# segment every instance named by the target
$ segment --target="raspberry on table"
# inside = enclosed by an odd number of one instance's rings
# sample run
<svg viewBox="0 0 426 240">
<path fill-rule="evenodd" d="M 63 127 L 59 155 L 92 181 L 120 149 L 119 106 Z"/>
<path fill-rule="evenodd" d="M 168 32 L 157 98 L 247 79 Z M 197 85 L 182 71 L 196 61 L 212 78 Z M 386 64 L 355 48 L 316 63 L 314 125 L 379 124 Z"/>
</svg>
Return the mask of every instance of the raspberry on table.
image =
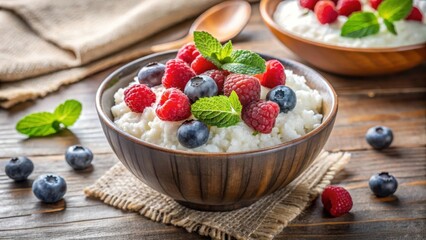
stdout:
<svg viewBox="0 0 426 240">
<path fill-rule="evenodd" d="M 352 199 L 350 194 L 347 190 L 342 187 L 336 186 L 327 186 L 324 190 L 321 197 L 321 200 L 325 209 L 333 216 L 336 217 L 343 215 L 349 212 L 351 209 L 353 205 Z"/>
<path fill-rule="evenodd" d="M 156 100 L 156 96 L 154 92 L 147 86 L 143 84 L 135 84 L 127 88 L 124 92 L 124 101 L 129 108 L 130 108 L 132 112 L 142 113 L 146 107 L 148 107 L 152 105 Z"/>
<path fill-rule="evenodd" d="M 196 74 L 200 74 L 209 70 L 216 69 L 218 68 L 211 62 L 202 56 L 200 54 L 191 64 L 191 68 L 193 69 Z"/>
<path fill-rule="evenodd" d="M 275 102 L 269 101 L 260 100 L 251 103 L 247 106 L 243 108 L 242 117 L 243 121 L 249 126 L 255 130 L 261 133 L 265 133 L 267 134 L 271 132 L 273 127 L 275 126 L 275 122 L 280 110 L 279 106 Z"/>
<path fill-rule="evenodd" d="M 317 18 L 320 23 L 323 24 L 327 24 L 332 23 L 336 21 L 338 16 L 338 12 L 336 11 L 335 4 L 333 1 L 327 0 L 323 0 L 325 1 L 319 1 L 316 5 L 314 10 Z"/>
<path fill-rule="evenodd" d="M 225 80 L 223 91 L 224 91 L 224 95 L 228 96 L 234 91 L 236 92 L 242 105 L 245 106 L 249 104 L 254 101 L 260 100 L 261 87 L 258 79 L 252 76 L 241 74 L 229 74 Z"/>
<path fill-rule="evenodd" d="M 229 72 L 224 70 L 210 70 L 203 73 L 201 74 L 211 77 L 216 82 L 218 89 L 218 93 L 221 94 L 223 93 L 224 83 L 226 78 L 229 74 Z"/>
<path fill-rule="evenodd" d="M 196 48 L 195 44 L 193 43 L 188 43 L 180 48 L 177 54 L 176 58 L 182 60 L 190 65 L 195 59 L 197 57 L 201 54 L 199 52 Z"/>
<path fill-rule="evenodd" d="M 299 0 L 299 3 L 301 7 L 312 10 L 313 11 L 315 6 L 319 0 Z"/>
<path fill-rule="evenodd" d="M 265 72 L 261 74 L 255 75 L 259 80 L 261 85 L 269 88 L 273 88 L 280 85 L 285 85 L 286 76 L 285 73 L 285 69 L 283 65 L 277 60 L 270 60 L 266 62 L 266 70 Z"/>
<path fill-rule="evenodd" d="M 181 91 L 176 88 L 169 88 L 164 91 L 161 97 L 156 109 L 156 113 L 159 118 L 164 121 L 180 121 L 186 119 L 191 116 L 191 106 L 189 98 Z"/>
<path fill-rule="evenodd" d="M 409 15 L 404 19 L 409 20 L 410 20 L 422 22 L 423 20 L 423 16 L 421 11 L 415 6 L 414 5 Z"/>
<path fill-rule="evenodd" d="M 348 16 L 357 11 L 361 11 L 362 7 L 361 2 L 358 0 L 340 0 L 337 5 L 337 13 L 338 11 L 339 15 Z"/>
<path fill-rule="evenodd" d="M 168 61 L 167 61 L 164 75 L 162 79 L 162 83 L 165 88 L 173 88 L 171 87 L 177 88 L 182 91 L 183 91 L 187 83 L 190 79 L 196 75 L 195 73 L 183 60 L 179 59 L 172 59 Z"/>
</svg>

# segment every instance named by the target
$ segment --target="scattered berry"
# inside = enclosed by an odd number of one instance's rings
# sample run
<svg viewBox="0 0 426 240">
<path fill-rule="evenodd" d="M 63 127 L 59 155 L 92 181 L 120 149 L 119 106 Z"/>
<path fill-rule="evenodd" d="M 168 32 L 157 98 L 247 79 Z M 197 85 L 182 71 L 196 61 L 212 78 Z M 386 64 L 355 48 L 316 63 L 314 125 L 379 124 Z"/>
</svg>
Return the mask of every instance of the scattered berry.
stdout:
<svg viewBox="0 0 426 240">
<path fill-rule="evenodd" d="M 190 65 L 194 60 L 194 59 L 200 55 L 199 51 L 196 48 L 194 43 L 188 43 L 179 49 L 178 53 L 176 58 L 183 60 L 185 62 Z"/>
<path fill-rule="evenodd" d="M 81 170 L 85 169 L 90 166 L 93 159 L 93 154 L 90 149 L 87 148 L 79 145 L 73 145 L 75 146 L 70 146 L 67 150 L 65 154 L 65 158 L 67 162 L 73 169 L 77 170 Z"/>
<path fill-rule="evenodd" d="M 184 92 L 192 102 L 194 102 L 203 97 L 210 97 L 214 96 L 218 94 L 218 88 L 216 83 L 211 77 L 204 75 L 200 75 L 191 79 L 186 85 Z"/>
<path fill-rule="evenodd" d="M 259 100 L 251 103 L 247 106 L 243 108 L 242 117 L 243 121 L 249 126 L 258 132 L 263 133 L 270 133 L 275 124 L 276 117 L 278 116 L 280 110 L 278 105 L 274 102 L 270 101 Z"/>
<path fill-rule="evenodd" d="M 384 149 L 390 146 L 393 140 L 393 134 L 391 129 L 383 126 L 377 126 L 369 129 L 366 134 L 366 140 L 373 148 L 378 149 Z"/>
<path fill-rule="evenodd" d="M 415 6 L 414 5 L 409 15 L 404 19 L 409 20 L 410 20 L 422 22 L 423 20 L 423 15 L 421 11 Z"/>
<path fill-rule="evenodd" d="M 376 10 L 377 10 L 379 6 L 383 0 L 370 0 L 370 6 Z"/>
<path fill-rule="evenodd" d="M 162 83 L 165 88 L 177 88 L 182 91 L 183 91 L 186 84 L 190 79 L 196 75 L 194 71 L 182 60 L 178 59 L 170 59 L 166 64 L 165 74 L 164 75 L 162 79 Z"/>
<path fill-rule="evenodd" d="M 290 88 L 289 87 L 280 85 L 276 87 L 269 91 L 266 97 L 267 100 L 272 101 L 278 104 L 280 108 L 280 112 L 286 113 L 294 109 L 296 105 L 297 101 L 296 95 L 294 91 Z"/>
<path fill-rule="evenodd" d="M 348 16 L 357 11 L 361 11 L 362 7 L 361 2 L 358 0 L 340 0 L 337 5 L 337 13 L 338 11 L 339 15 Z"/>
<path fill-rule="evenodd" d="M 133 112 L 142 113 L 146 107 L 148 107 L 152 105 L 156 100 L 156 96 L 154 92 L 147 86 L 143 84 L 135 84 L 127 88 L 124 92 L 124 100 L 126 104 Z"/>
<path fill-rule="evenodd" d="M 178 89 L 174 88 L 169 88 L 164 91 L 161 97 L 156 109 L 156 113 L 159 118 L 164 121 L 178 121 L 183 120 L 191 116 L 191 104 L 188 98 L 183 92 Z"/>
<path fill-rule="evenodd" d="M 315 6 L 319 0 L 299 0 L 300 6 L 304 8 L 309 9 L 313 11 Z"/>
<path fill-rule="evenodd" d="M 33 181 L 32 190 L 35 196 L 40 200 L 46 203 L 53 203 L 58 201 L 63 198 L 67 190 L 67 186 L 65 180 L 61 177 L 57 175 L 52 174 L 40 175 L 34 182 Z"/>
<path fill-rule="evenodd" d="M 216 82 L 218 89 L 218 93 L 221 94 L 223 93 L 223 89 L 225 80 L 226 78 L 229 74 L 229 72 L 222 70 L 210 70 L 201 74 L 204 75 L 211 77 Z"/>
<path fill-rule="evenodd" d="M 285 85 L 286 75 L 285 76 L 284 66 L 277 60 L 270 60 L 266 62 L 266 70 L 263 74 L 259 74 L 255 76 L 259 79 L 261 85 L 269 88 L 273 88 L 279 85 Z"/>
<path fill-rule="evenodd" d="M 336 20 L 338 16 L 338 12 L 336 11 L 334 2 L 333 2 L 329 0 L 324 0 L 326 1 L 319 1 L 316 5 L 314 10 L 317 18 L 320 23 L 323 24 L 327 24 L 332 23 Z"/>
<path fill-rule="evenodd" d="M 209 135 L 209 130 L 207 126 L 207 125 L 200 121 L 196 120 L 189 120 L 184 122 L 183 122 L 181 126 L 178 128 L 177 134 L 178 140 L 182 146 L 186 147 L 187 148 L 195 148 L 200 146 L 206 143 L 208 139 Z"/>
<path fill-rule="evenodd" d="M 141 68 L 137 75 L 138 82 L 141 84 L 144 84 L 150 87 L 160 85 L 162 81 L 162 78 L 164 74 L 165 70 L 165 65 L 160 63 L 154 62 L 152 62 Z"/>
<path fill-rule="evenodd" d="M 350 211 L 353 205 L 352 199 L 350 193 L 345 189 L 341 187 L 337 186 L 327 186 L 324 190 L 321 197 L 322 202 L 324 207 L 332 216 L 337 217 L 338 217 L 347 213 Z"/>
<path fill-rule="evenodd" d="M 370 179 L 369 182 L 369 186 L 372 192 L 378 197 L 386 197 L 393 194 L 397 189 L 398 185 L 398 183 L 395 177 L 391 175 L 387 172 L 382 172 L 378 174 L 374 174 Z"/>
<path fill-rule="evenodd" d="M 245 106 L 252 102 L 260 99 L 261 88 L 258 79 L 254 77 L 246 75 L 240 74 L 229 74 L 225 80 L 224 87 L 224 95 L 228 96 L 234 91 L 236 92 L 242 105 Z"/>
<path fill-rule="evenodd" d="M 14 157 L 6 164 L 5 168 L 5 172 L 8 177 L 16 181 L 22 181 L 27 179 L 29 175 L 33 172 L 34 168 L 34 166 L 31 160 L 26 157 Z"/>
<path fill-rule="evenodd" d="M 196 74 L 200 74 L 209 70 L 216 69 L 218 68 L 211 62 L 202 56 L 200 55 L 191 63 L 191 67 L 194 71 Z"/>
</svg>

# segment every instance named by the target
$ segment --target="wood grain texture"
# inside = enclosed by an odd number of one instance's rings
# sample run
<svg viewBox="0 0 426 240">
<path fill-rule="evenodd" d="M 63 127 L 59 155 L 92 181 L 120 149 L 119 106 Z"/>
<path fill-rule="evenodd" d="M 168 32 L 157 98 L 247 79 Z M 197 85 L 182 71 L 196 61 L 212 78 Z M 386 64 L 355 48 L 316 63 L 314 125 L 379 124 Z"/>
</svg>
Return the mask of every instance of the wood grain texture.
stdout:
<svg viewBox="0 0 426 240">
<path fill-rule="evenodd" d="M 95 112 L 94 97 L 97 86 L 115 68 L 112 68 L 71 86 L 65 87 L 60 91 L 38 101 L 21 104 L 8 111 L 0 110 L 0 239 L 61 239 L 80 238 L 115 239 L 140 239 L 157 240 L 170 239 L 183 240 L 206 239 L 195 234 L 189 234 L 185 230 L 153 222 L 133 213 L 127 213 L 105 205 L 98 201 L 85 198 L 82 189 L 91 184 L 117 161 L 103 134 Z M 321 72 L 333 85 L 339 95 L 340 105 L 339 112 L 334 129 L 326 146 L 328 150 L 343 148 L 353 153 L 351 161 L 332 183 L 348 188 L 353 198 L 354 206 L 351 214 L 337 218 L 330 218 L 324 214 L 320 201 L 317 199 L 314 204 L 288 226 L 276 239 L 423 239 L 426 234 L 426 188 L 426 139 L 426 109 L 426 62 L 412 70 L 387 76 L 369 77 L 347 77 Z M 51 110 L 60 102 L 70 98 L 76 98 L 83 103 L 83 116 L 71 130 L 48 138 L 27 139 L 14 131 L 14 126 L 19 118 L 34 111 Z M 18 155 L 27 155 L 35 162 L 35 171 L 29 178 L 34 179 L 42 173 L 53 172 L 62 175 L 68 182 L 69 189 L 64 201 L 52 205 L 39 203 L 32 194 L 30 188 L 31 182 L 17 184 L 7 178 L 2 170 L 9 158 Z M 281 44 L 264 26 L 255 5 L 250 23 L 235 40 L 237 48 L 245 48 L 283 58 L 289 58 L 304 62 Z M 386 169 L 398 178 L 400 185 L 395 198 L 376 199 L 367 187 L 367 181 L 372 174 Z M 80 142 L 89 147 L 95 152 L 93 170 L 75 173 L 66 163 L 63 155 L 68 145 Z M 387 150 L 380 152 L 372 150 L 364 141 L 364 134 L 367 129 L 377 124 L 386 125 L 393 127 L 395 137 L 394 144 Z M 170 30 L 163 33 L 160 40 L 182 37 L 184 32 L 169 36 Z"/>
</svg>

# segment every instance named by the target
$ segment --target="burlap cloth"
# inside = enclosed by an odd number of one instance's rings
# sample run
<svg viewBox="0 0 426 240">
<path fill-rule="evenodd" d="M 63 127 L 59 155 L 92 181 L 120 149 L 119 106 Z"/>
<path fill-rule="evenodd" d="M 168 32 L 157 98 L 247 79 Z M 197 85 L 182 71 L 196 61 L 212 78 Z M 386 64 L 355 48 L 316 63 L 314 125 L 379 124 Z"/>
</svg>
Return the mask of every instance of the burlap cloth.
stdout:
<svg viewBox="0 0 426 240">
<path fill-rule="evenodd" d="M 338 171 L 350 160 L 350 154 L 341 152 L 334 153 L 322 152 L 311 166 L 285 188 L 265 197 L 248 207 L 228 212 L 207 212 L 197 211 L 181 206 L 172 199 L 152 189 L 137 179 L 120 163 L 116 164 L 91 186 L 87 187 L 84 191 L 87 196 L 97 198 L 110 205 L 123 210 L 136 212 L 154 221 L 185 228 L 189 232 L 196 232 L 201 235 L 210 237 L 214 239 L 272 239 L 284 229 L 288 223 L 301 213 L 322 191 L 330 182 Z"/>
<path fill-rule="evenodd" d="M 129 61 L 140 56 L 144 53 L 145 41 L 138 45 L 142 40 L 178 22 L 198 14 L 222 0 L 54 0 L 0 0 L 0 107 L 8 108 L 19 102 L 44 96 L 50 92 L 57 90 L 60 86 L 80 80 L 91 74 L 121 62 Z"/>
</svg>

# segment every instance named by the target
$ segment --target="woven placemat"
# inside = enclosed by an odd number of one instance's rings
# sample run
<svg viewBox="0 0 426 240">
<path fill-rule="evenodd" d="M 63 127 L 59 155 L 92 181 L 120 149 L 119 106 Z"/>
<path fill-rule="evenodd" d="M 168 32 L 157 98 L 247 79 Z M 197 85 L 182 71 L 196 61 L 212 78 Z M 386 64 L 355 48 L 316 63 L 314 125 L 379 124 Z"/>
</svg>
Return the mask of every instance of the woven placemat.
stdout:
<svg viewBox="0 0 426 240">
<path fill-rule="evenodd" d="M 87 187 L 84 191 L 87 196 L 97 198 L 110 205 L 123 210 L 136 212 L 154 221 L 185 228 L 189 232 L 196 232 L 201 235 L 210 237 L 214 239 L 272 239 L 284 229 L 288 223 L 301 213 L 322 191 L 330 182 L 338 171 L 350 160 L 350 153 L 338 152 L 334 153 L 322 152 L 309 168 L 285 188 L 265 197 L 248 207 L 228 212 L 206 212 L 193 210 L 180 205 L 172 199 L 150 188 L 135 177 L 120 163 L 116 164 L 91 186 Z"/>
</svg>

